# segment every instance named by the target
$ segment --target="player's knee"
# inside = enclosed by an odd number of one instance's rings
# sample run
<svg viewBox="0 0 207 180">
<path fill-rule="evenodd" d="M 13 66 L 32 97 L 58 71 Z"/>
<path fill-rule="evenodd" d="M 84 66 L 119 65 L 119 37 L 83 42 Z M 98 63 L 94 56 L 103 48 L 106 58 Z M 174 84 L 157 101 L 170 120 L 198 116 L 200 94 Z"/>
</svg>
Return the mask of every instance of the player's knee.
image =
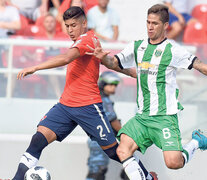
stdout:
<svg viewBox="0 0 207 180">
<path fill-rule="evenodd" d="M 184 162 L 182 154 L 180 151 L 164 151 L 164 157 L 166 166 L 171 169 L 178 169 L 183 167 L 184 166 Z"/>
<path fill-rule="evenodd" d="M 127 147 L 121 146 L 119 145 L 116 151 L 116 152 L 118 156 L 121 161 L 129 157 L 129 153 L 130 151 Z"/>
<path fill-rule="evenodd" d="M 176 160 L 178 159 L 172 159 L 174 158 L 170 159 L 165 162 L 167 167 L 170 169 L 178 169 L 183 167 L 183 162 L 181 161 Z"/>
</svg>

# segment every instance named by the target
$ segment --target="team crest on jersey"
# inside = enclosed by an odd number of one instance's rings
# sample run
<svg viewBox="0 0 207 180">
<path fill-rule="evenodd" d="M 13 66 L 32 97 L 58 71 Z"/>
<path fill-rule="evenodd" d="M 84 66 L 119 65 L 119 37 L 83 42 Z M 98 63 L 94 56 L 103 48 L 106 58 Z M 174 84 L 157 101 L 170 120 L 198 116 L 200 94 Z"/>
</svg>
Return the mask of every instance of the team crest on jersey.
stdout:
<svg viewBox="0 0 207 180">
<path fill-rule="evenodd" d="M 156 58 L 157 57 L 161 56 L 162 52 L 162 50 L 156 50 L 155 53 Z"/>
</svg>

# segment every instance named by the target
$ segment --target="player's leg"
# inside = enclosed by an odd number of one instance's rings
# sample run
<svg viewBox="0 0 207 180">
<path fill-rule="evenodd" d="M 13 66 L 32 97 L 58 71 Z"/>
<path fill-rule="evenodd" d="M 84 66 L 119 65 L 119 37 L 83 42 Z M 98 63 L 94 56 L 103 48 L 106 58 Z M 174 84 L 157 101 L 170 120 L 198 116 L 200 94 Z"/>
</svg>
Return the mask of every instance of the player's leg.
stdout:
<svg viewBox="0 0 207 180">
<path fill-rule="evenodd" d="M 120 162 L 118 157 L 116 153 L 117 143 L 117 142 L 110 124 L 103 110 L 102 103 L 98 103 L 90 105 L 86 106 L 78 107 L 73 108 L 72 114 L 74 118 L 73 120 L 82 127 L 82 128 L 88 135 L 91 139 L 92 140 L 90 144 L 89 143 L 90 150 L 90 156 L 88 160 L 89 165 L 89 173 L 87 177 L 95 176 L 100 178 L 105 176 L 106 171 L 105 170 L 108 164 L 108 157 L 105 155 L 107 154 L 110 158 Z M 93 153 L 94 152 L 93 147 L 91 149 L 90 145 L 97 144 L 98 142 L 99 146 L 99 148 L 98 146 L 99 151 L 95 150 L 96 153 L 92 155 L 91 153 Z M 104 150 L 104 153 L 103 151 L 100 147 L 101 145 Z M 94 162 L 98 158 L 98 162 Z M 104 158 L 103 157 L 107 157 L 107 160 Z M 95 175 L 94 173 L 93 171 L 95 171 Z M 90 173 L 91 170 L 92 173 Z M 96 146 L 95 149 L 97 148 Z M 90 157 L 93 156 L 92 158 Z"/>
<path fill-rule="evenodd" d="M 137 156 L 134 156 L 134 152 L 139 148 L 139 149 L 143 154 L 149 146 L 153 144 L 152 143 L 148 136 L 148 132 L 146 128 L 143 124 L 138 121 L 141 117 L 141 116 L 137 114 L 137 115 L 128 121 L 122 128 L 119 132 L 118 135 L 119 140 L 120 138 L 120 143 L 117 152 L 118 155 L 123 164 L 123 166 L 127 175 L 128 175 L 129 179 L 146 179 L 148 180 L 153 179 L 152 175 L 148 172 L 140 160 Z M 145 144 L 141 143 L 145 141 Z"/>
<path fill-rule="evenodd" d="M 183 155 L 181 151 L 163 151 L 164 158 L 166 166 L 171 169 L 178 169 L 183 167 L 185 163 L 185 160 Z"/>
<path fill-rule="evenodd" d="M 28 169 L 36 165 L 37 164 L 40 157 L 42 151 L 49 143 L 53 142 L 56 138 L 56 134 L 51 130 L 45 127 L 41 126 L 39 126 L 36 133 L 33 135 L 29 146 L 26 151 L 22 156 L 16 173 L 13 179 L 14 180 L 22 180 L 24 176 L 24 175 Z"/>
<path fill-rule="evenodd" d="M 199 130 L 195 130 L 192 134 L 192 140 L 188 143 L 183 146 L 183 151 L 164 151 L 164 156 L 165 162 L 168 168 L 174 169 L 178 169 L 181 168 L 192 159 L 193 156 L 196 149 L 206 150 L 207 148 L 207 137 L 203 135 L 201 131 Z"/>
<path fill-rule="evenodd" d="M 103 110 L 102 103 L 98 103 L 92 105 L 80 107 L 81 108 L 74 108 L 73 115 L 75 117 L 74 121 L 76 121 L 84 130 L 90 137 L 92 140 L 97 141 L 103 150 L 108 156 L 110 158 L 116 161 L 120 162 L 120 161 L 117 155 L 116 150 L 118 146 L 118 144 L 114 135 L 113 131 L 109 122 Z"/>
<path fill-rule="evenodd" d="M 194 132 L 193 130 L 192 136 L 192 140 L 183 146 L 183 150 L 182 154 L 184 158 L 184 164 L 188 163 L 192 158 L 194 154 L 195 150 L 199 149 L 198 148 L 202 150 L 206 150 L 207 148 L 207 137 L 203 135 L 203 133 L 199 130 L 195 130 Z"/>
<path fill-rule="evenodd" d="M 92 140 L 97 142 L 108 156 L 110 158 L 116 161 L 120 162 L 120 161 L 116 153 L 116 150 L 118 146 L 118 144 L 115 137 L 111 126 L 104 112 L 103 108 L 102 103 L 96 103 L 98 104 L 94 104 L 77 108 L 74 108 L 73 115 L 75 117 L 74 121 L 76 121 L 83 129 L 89 136 Z"/>
<path fill-rule="evenodd" d="M 118 148 L 117 149 L 117 153 L 123 165 L 125 171 L 130 180 L 137 180 L 146 179 L 143 171 L 139 164 L 138 164 L 136 160 L 133 156 L 134 152 L 138 149 L 138 147 L 135 142 L 134 142 L 132 138 L 131 138 L 125 134 L 121 134 L 120 139 L 120 143 Z"/>
<path fill-rule="evenodd" d="M 154 143 L 163 150 L 163 153 L 166 166 L 171 169 L 178 169 L 183 167 L 186 163 L 190 161 L 195 151 L 198 147 L 198 141 L 194 139 L 193 139 L 188 143 L 186 145 L 182 146 L 181 141 L 181 136 L 178 124 L 178 119 L 176 113 L 175 115 L 163 116 L 157 116 L 153 118 L 154 122 L 161 122 L 163 123 L 159 123 L 159 127 L 156 129 L 151 129 L 150 132 L 151 136 L 154 137 L 153 140 Z M 206 138 L 204 135 L 202 139 Z M 207 141 L 206 139 L 206 143 L 207 145 Z"/>
<path fill-rule="evenodd" d="M 117 153 L 123 165 L 125 171 L 130 180 L 146 180 L 152 180 L 154 179 L 152 175 L 148 172 L 142 163 L 138 156 L 135 156 L 134 153 L 138 148 L 138 147 L 134 140 L 130 137 L 125 134 L 121 134 L 120 139 L 120 143 L 117 149 Z"/>
<path fill-rule="evenodd" d="M 38 126 L 36 134 L 34 134 L 32 138 L 29 146 L 24 154 L 22 155 L 17 171 L 13 180 L 22 180 L 24 177 L 24 175 L 28 169 L 36 165 L 37 164 L 41 154 L 42 150 L 49 144 L 55 140 L 62 141 L 77 125 L 77 124 L 71 121 L 69 121 L 67 116 L 65 116 L 65 113 L 63 109 L 61 109 L 61 104 L 59 103 L 52 108 L 50 110 L 39 123 Z"/>
</svg>

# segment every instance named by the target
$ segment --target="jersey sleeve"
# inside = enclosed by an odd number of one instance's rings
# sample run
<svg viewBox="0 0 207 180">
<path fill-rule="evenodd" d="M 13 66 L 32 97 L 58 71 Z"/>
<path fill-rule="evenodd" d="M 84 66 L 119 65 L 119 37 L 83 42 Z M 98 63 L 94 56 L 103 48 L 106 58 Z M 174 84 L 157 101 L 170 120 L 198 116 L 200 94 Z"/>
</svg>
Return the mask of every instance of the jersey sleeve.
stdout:
<svg viewBox="0 0 207 180">
<path fill-rule="evenodd" d="M 171 65 L 176 68 L 188 69 L 192 69 L 194 61 L 196 58 L 197 57 L 193 55 L 183 47 L 179 45 L 175 45 L 172 49 L 172 60 Z"/>
<path fill-rule="evenodd" d="M 91 50 L 86 46 L 89 45 L 89 46 L 94 48 L 93 39 L 94 38 L 94 40 L 98 41 L 98 39 L 96 39 L 96 38 L 91 36 L 87 34 L 85 34 L 83 35 L 73 44 L 71 48 L 75 48 L 74 47 L 79 49 L 80 55 L 80 56 L 84 56 L 86 52 L 90 52 Z"/>
<path fill-rule="evenodd" d="M 107 97 L 103 97 L 105 98 L 102 98 L 103 104 L 103 108 L 105 113 L 107 117 L 110 122 L 116 120 L 117 118 L 117 116 L 114 110 L 114 106 L 113 108 L 114 103 Z"/>
<path fill-rule="evenodd" d="M 120 68 L 123 69 L 131 68 L 136 66 L 135 60 L 134 49 L 134 42 L 129 43 L 127 46 L 126 46 L 124 50 L 123 50 L 119 53 L 116 55 L 115 56 L 118 60 Z"/>
</svg>

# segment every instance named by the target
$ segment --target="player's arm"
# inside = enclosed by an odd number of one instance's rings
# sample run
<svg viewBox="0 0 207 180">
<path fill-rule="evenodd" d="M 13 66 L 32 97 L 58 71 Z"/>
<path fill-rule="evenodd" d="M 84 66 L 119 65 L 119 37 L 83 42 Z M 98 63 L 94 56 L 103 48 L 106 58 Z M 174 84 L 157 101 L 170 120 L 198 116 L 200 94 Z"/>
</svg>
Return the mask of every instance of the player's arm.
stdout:
<svg viewBox="0 0 207 180">
<path fill-rule="evenodd" d="M 110 52 L 108 51 L 103 51 L 103 50 L 99 43 L 98 45 L 95 41 L 94 43 L 95 45 L 95 49 L 91 47 L 88 44 L 87 47 L 93 52 L 88 52 L 85 54 L 92 55 L 93 55 L 99 59 L 101 59 L 101 63 L 107 67 L 108 68 L 116 71 L 127 75 L 132 77 L 137 78 L 136 70 L 135 68 L 123 69 L 120 68 L 118 59 L 114 56 L 113 57 L 108 55 Z"/>
<path fill-rule="evenodd" d="M 207 75 L 207 64 L 203 63 L 202 61 L 197 58 L 196 58 L 194 62 L 193 63 L 193 68 L 197 70 L 202 73 L 202 74 Z"/>
<path fill-rule="evenodd" d="M 120 68 L 118 58 L 117 60 L 116 56 L 114 56 L 112 57 L 107 55 L 106 57 L 105 55 L 105 57 L 101 59 L 102 64 L 106 66 L 108 68 L 116 71 L 127 75 L 132 77 L 137 78 L 136 70 L 135 68 L 123 69 Z"/>
<path fill-rule="evenodd" d="M 63 66 L 70 63 L 71 62 L 75 59 L 79 57 L 80 56 L 80 52 L 79 52 L 78 48 L 71 48 L 64 54 L 63 54 L 50 58 L 46 61 L 38 65 L 26 68 L 20 71 L 17 75 L 17 79 L 21 79 L 30 74 L 32 74 L 39 70 L 55 68 L 58 67 Z"/>
</svg>

